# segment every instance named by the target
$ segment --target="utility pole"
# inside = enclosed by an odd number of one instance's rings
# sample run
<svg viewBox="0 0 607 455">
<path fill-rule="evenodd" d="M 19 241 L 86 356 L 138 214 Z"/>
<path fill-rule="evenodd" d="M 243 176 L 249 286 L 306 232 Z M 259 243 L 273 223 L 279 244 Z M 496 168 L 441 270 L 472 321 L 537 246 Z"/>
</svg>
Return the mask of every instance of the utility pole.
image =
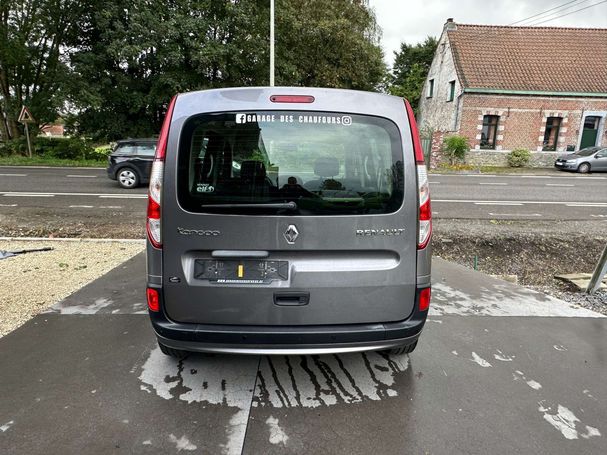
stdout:
<svg viewBox="0 0 607 455">
<path fill-rule="evenodd" d="M 274 60 L 275 56 L 274 41 L 274 24 L 275 8 L 275 4 L 274 0 L 270 0 L 270 82 L 269 84 L 272 88 L 275 84 L 274 66 L 275 66 Z"/>
<path fill-rule="evenodd" d="M 603 278 L 607 272 L 607 246 L 606 246 L 593 273 L 589 283 L 585 292 L 592 295 L 600 286 Z"/>
</svg>

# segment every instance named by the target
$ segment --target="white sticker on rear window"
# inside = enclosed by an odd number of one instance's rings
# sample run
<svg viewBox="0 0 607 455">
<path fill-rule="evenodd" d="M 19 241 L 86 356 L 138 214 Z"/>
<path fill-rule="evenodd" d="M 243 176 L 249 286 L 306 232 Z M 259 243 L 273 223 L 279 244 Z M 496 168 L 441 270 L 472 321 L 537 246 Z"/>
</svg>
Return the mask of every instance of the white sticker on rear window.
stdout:
<svg viewBox="0 0 607 455">
<path fill-rule="evenodd" d="M 200 193 L 211 193 L 215 191 L 215 190 L 214 186 L 207 184 L 197 184 L 196 191 Z"/>
<path fill-rule="evenodd" d="M 340 115 L 308 115 L 304 114 L 298 115 L 288 115 L 239 113 L 235 115 L 235 124 L 258 123 L 283 123 L 306 124 L 322 124 L 341 125 L 348 126 L 352 124 L 352 117 L 348 115 L 338 116 Z"/>
</svg>

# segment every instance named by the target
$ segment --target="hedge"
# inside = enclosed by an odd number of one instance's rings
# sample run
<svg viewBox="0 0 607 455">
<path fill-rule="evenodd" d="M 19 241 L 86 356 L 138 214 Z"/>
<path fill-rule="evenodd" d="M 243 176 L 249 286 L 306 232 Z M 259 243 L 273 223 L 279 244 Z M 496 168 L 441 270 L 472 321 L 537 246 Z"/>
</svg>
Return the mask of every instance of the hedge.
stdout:
<svg viewBox="0 0 607 455">
<path fill-rule="evenodd" d="M 94 148 L 90 142 L 85 139 L 75 137 L 65 138 L 52 138 L 41 136 L 32 138 L 32 155 L 34 156 L 60 159 L 83 160 L 104 160 L 111 151 L 110 147 L 100 147 Z M 0 143 L 0 156 L 22 155 L 27 156 L 28 152 L 26 138 L 22 138 Z"/>
</svg>

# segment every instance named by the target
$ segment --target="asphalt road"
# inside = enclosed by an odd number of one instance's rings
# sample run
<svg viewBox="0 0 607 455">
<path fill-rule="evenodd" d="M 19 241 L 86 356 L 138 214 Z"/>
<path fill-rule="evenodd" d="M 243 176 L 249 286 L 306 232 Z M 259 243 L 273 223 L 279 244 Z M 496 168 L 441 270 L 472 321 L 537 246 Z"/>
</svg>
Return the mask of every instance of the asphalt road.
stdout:
<svg viewBox="0 0 607 455">
<path fill-rule="evenodd" d="M 504 219 L 527 220 L 607 220 L 607 174 L 576 175 L 555 171 L 546 175 L 452 175 L 430 174 L 430 180 L 434 217 L 447 219 Z M 123 190 L 115 182 L 108 179 L 104 169 L 0 167 L 0 214 L 19 217 L 36 216 L 41 210 L 45 213 L 55 213 L 66 219 L 86 219 L 93 212 L 97 219 L 108 218 L 112 223 L 145 216 L 146 203 L 145 199 L 146 189 Z"/>
<path fill-rule="evenodd" d="M 192 355 L 180 362 L 160 354 L 145 310 L 144 255 L 140 254 L 0 340 L 0 453 L 20 455 L 137 453 L 266 454 L 508 454 L 605 454 L 607 431 L 607 360 L 605 356 L 607 318 L 532 291 L 444 261 L 434 261 L 431 313 L 415 353 L 393 356 L 377 353 L 313 356 L 264 356 Z"/>
</svg>

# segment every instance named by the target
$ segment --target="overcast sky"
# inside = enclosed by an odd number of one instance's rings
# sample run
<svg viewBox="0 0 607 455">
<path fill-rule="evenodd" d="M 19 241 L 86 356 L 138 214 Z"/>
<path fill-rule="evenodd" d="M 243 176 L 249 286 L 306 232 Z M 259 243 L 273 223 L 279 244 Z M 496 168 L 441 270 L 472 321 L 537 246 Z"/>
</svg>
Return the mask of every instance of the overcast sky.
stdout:
<svg viewBox="0 0 607 455">
<path fill-rule="evenodd" d="M 383 32 L 382 43 L 386 62 L 391 65 L 393 61 L 393 51 L 398 50 L 402 41 L 412 44 L 422 41 L 429 35 L 438 37 L 447 18 L 452 17 L 455 22 L 471 24 L 485 24 L 508 25 L 514 22 L 562 5 L 569 0 L 515 0 L 499 1 L 477 0 L 369 0 L 369 4 L 376 12 L 377 21 Z M 607 28 L 607 3 L 602 0 L 572 0 L 569 4 L 527 21 L 531 23 L 556 17 L 602 2 L 596 6 L 541 24 L 543 26 L 592 27 Z"/>
</svg>

